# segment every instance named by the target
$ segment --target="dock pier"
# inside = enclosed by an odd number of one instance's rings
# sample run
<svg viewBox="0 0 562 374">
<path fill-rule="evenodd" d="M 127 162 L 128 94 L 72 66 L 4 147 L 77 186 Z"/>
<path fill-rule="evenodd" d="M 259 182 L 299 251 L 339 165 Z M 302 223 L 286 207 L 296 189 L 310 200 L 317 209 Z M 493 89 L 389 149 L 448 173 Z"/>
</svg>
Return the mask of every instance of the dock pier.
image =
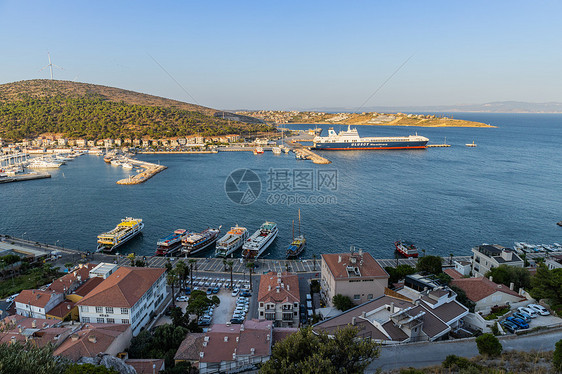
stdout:
<svg viewBox="0 0 562 374">
<path fill-rule="evenodd" d="M 140 166 L 145 168 L 145 170 L 135 175 L 128 178 L 122 179 L 116 182 L 117 184 L 124 185 L 134 185 L 142 183 L 153 177 L 153 176 L 168 168 L 165 166 L 151 163 L 137 160 L 130 158 L 126 158 L 126 161 L 136 166 Z"/>
<path fill-rule="evenodd" d="M 8 176 L 6 177 L 0 178 L 0 184 L 5 183 L 16 182 L 32 180 L 39 179 L 51 178 L 51 175 L 47 173 L 41 173 L 33 172 L 35 173 L 23 174 L 16 174 L 12 176 Z"/>
</svg>

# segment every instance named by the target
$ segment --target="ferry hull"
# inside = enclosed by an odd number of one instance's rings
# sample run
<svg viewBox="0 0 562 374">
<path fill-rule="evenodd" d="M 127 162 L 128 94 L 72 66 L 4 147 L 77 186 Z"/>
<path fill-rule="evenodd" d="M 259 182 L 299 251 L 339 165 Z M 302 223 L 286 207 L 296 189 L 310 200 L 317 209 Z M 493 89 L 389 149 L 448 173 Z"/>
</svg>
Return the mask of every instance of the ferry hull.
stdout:
<svg viewBox="0 0 562 374">
<path fill-rule="evenodd" d="M 337 142 L 315 143 L 312 149 L 317 150 L 343 150 L 347 151 L 360 150 L 389 150 L 412 149 L 423 149 L 427 148 L 427 141 L 405 141 L 403 142 Z"/>
</svg>

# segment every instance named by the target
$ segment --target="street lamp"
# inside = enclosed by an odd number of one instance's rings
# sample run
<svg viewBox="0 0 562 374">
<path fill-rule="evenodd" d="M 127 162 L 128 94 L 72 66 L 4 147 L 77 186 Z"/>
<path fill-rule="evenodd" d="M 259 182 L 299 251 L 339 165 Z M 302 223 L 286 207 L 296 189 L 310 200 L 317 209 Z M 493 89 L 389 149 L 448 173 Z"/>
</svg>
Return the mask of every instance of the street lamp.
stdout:
<svg viewBox="0 0 562 374">
<path fill-rule="evenodd" d="M 24 232 L 22 235 L 22 239 L 23 241 L 24 237 L 27 233 L 28 232 Z"/>
<path fill-rule="evenodd" d="M 60 240 L 56 240 L 55 244 L 55 248 L 56 247 L 58 243 Z"/>
</svg>

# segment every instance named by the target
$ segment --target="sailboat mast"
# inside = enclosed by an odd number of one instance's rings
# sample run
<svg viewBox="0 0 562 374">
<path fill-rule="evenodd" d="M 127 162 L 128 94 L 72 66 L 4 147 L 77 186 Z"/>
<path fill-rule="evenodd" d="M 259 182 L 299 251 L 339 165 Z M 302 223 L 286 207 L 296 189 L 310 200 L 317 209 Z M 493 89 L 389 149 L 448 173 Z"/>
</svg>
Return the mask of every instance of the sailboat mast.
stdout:
<svg viewBox="0 0 562 374">
<path fill-rule="evenodd" d="M 292 222 L 292 237 L 294 241 L 294 219 Z"/>
<path fill-rule="evenodd" d="M 300 237 L 301 233 L 301 229 L 300 228 L 301 224 L 301 220 L 300 209 L 298 210 L 299 224 L 299 230 L 298 232 Z"/>
</svg>

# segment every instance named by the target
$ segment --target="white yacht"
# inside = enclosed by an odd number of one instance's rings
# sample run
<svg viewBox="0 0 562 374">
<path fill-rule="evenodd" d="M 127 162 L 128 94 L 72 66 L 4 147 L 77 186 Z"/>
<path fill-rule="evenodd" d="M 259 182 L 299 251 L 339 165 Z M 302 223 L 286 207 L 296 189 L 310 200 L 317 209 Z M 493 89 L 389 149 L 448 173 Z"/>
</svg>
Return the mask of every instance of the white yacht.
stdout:
<svg viewBox="0 0 562 374">
<path fill-rule="evenodd" d="M 249 235 L 248 228 L 236 226 L 231 228 L 227 233 L 227 234 L 217 241 L 216 245 L 216 249 L 215 253 L 216 257 L 226 257 L 235 251 L 242 247 Z"/>
</svg>

